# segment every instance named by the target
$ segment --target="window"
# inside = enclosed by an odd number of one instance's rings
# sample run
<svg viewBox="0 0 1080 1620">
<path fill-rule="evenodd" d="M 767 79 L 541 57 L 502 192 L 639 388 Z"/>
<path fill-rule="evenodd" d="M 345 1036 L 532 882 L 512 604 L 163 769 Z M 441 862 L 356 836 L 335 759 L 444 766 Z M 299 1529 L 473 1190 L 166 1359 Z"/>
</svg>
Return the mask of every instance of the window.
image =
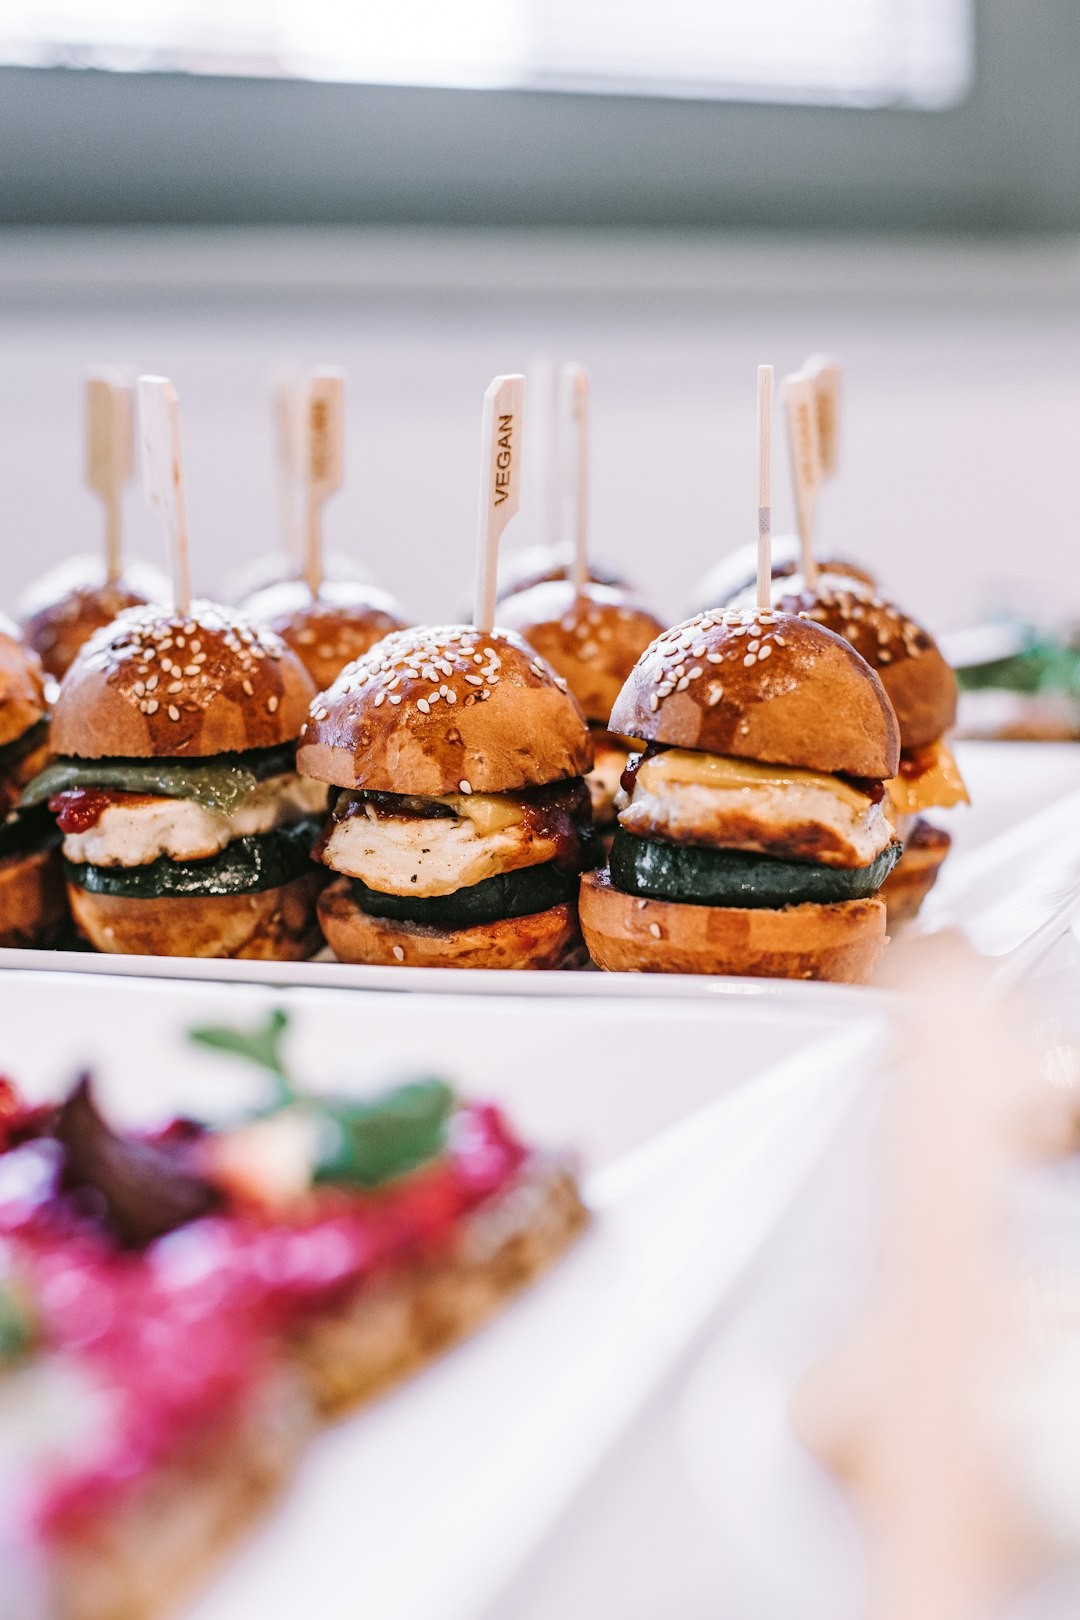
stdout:
<svg viewBox="0 0 1080 1620">
<path fill-rule="evenodd" d="M 972 73 L 972 0 L 7 0 L 0 16 L 0 62 L 14 65 L 305 78 L 376 84 L 559 90 L 875 107 L 900 104 L 928 108 L 953 105 L 964 96 Z"/>
</svg>

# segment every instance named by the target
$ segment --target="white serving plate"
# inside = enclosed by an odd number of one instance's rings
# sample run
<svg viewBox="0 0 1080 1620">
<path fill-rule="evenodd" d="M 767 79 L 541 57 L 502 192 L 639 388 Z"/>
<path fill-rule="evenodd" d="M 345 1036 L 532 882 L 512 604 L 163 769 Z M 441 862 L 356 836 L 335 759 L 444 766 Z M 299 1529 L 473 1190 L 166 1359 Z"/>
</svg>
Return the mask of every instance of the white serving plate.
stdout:
<svg viewBox="0 0 1080 1620">
<path fill-rule="evenodd" d="M 721 1042 L 709 1006 L 626 1003 L 614 1034 L 610 1010 L 587 1003 L 565 1005 L 554 1019 L 543 1003 L 502 999 L 485 1007 L 481 1025 L 475 1002 L 373 994 L 361 1000 L 323 991 L 98 981 L 39 973 L 0 978 L 0 1067 L 37 1095 L 57 1093 L 84 1066 L 95 1069 L 107 1108 L 136 1121 L 177 1110 L 225 1113 L 257 1096 L 259 1081 L 233 1059 L 188 1047 L 184 1032 L 203 1021 L 254 1024 L 278 1004 L 291 1014 L 290 1055 L 296 1074 L 319 1085 L 365 1089 L 406 1073 L 450 1073 L 472 1095 L 497 1097 L 531 1139 L 579 1150 L 595 1225 L 565 1262 L 494 1324 L 391 1397 L 321 1436 L 286 1499 L 191 1611 L 190 1620 L 293 1620 L 302 1609 L 326 1620 L 354 1620 L 359 1611 L 390 1620 L 479 1620 L 631 1425 L 775 1225 L 876 1066 L 886 1020 L 870 1004 L 841 1031 L 811 1003 L 778 1026 L 771 1002 L 733 1002 Z"/>
<path fill-rule="evenodd" d="M 956 847 L 909 941 L 938 928 L 957 927 L 989 954 L 1005 956 L 1042 928 L 1057 938 L 1054 852 L 1058 851 L 1060 871 L 1071 861 L 1080 869 L 1080 813 L 1060 809 L 1059 800 L 1080 792 L 1080 745 L 969 742 L 957 745 L 957 754 L 972 791 L 973 807 L 948 816 Z M 680 975 L 581 972 L 469 971 L 345 965 L 328 958 L 298 964 L 100 955 L 78 952 L 0 949 L 0 969 L 71 973 L 91 976 L 315 987 L 430 995 L 597 998 L 605 1000 L 770 998 L 775 1001 L 832 1004 L 839 1013 L 850 997 L 865 998 L 865 992 L 787 981 Z M 906 953 L 893 949 L 889 956 L 901 967 Z"/>
</svg>

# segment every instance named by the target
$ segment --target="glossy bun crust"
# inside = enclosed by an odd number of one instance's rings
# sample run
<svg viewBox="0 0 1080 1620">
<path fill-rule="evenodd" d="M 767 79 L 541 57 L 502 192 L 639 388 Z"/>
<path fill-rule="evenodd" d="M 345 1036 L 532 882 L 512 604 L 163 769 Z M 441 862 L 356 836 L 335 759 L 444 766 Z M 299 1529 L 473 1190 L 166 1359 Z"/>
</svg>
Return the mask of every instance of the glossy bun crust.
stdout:
<svg viewBox="0 0 1080 1620">
<path fill-rule="evenodd" d="M 729 606 L 755 585 L 757 569 L 757 543 L 753 543 L 738 548 L 719 561 L 701 580 L 691 599 L 699 612 Z M 771 577 L 775 580 L 791 577 L 801 571 L 801 547 L 797 536 L 781 535 L 773 538 Z M 818 558 L 820 571 L 852 578 L 872 587 L 876 582 L 873 575 L 860 565 L 838 555 Z"/>
<path fill-rule="evenodd" d="M 353 581 L 324 581 L 318 596 L 313 598 L 305 582 L 294 580 L 275 584 L 247 599 L 242 610 L 249 619 L 265 625 L 278 634 L 303 662 L 319 691 L 329 687 L 345 666 L 365 654 L 373 645 L 387 635 L 405 627 L 407 622 L 396 602 L 389 594 Z"/>
<path fill-rule="evenodd" d="M 577 967 L 587 960 L 574 904 L 560 904 L 542 912 L 459 929 L 443 929 L 367 915 L 353 897 L 348 878 L 338 878 L 321 894 L 318 911 L 323 933 L 340 961 L 371 965 L 507 970 L 516 969 L 535 970 Z"/>
<path fill-rule="evenodd" d="M 157 571 L 137 562 L 127 563 L 120 578 L 113 583 L 106 579 L 101 561 L 96 557 L 75 557 L 51 572 L 28 591 L 19 609 L 25 642 L 37 652 L 47 673 L 55 679 L 61 679 L 86 641 L 128 608 L 166 599 L 167 582 Z"/>
<path fill-rule="evenodd" d="M 893 929 L 915 917 L 938 877 L 941 866 L 949 852 L 952 840 L 947 832 L 920 819 L 904 844 L 903 855 L 886 880 L 880 892 L 887 905 L 889 928 Z"/>
<path fill-rule="evenodd" d="M 101 953 L 271 961 L 305 960 L 321 948 L 322 940 L 316 917 L 316 899 L 326 874 L 314 868 L 284 885 L 266 890 L 223 896 L 169 896 L 152 899 L 91 893 L 70 882 L 67 887 L 72 914 L 82 935 Z"/>
<path fill-rule="evenodd" d="M 46 708 L 41 667 L 38 656 L 21 643 L 15 626 L 0 615 L 0 747 L 19 738 L 44 715 Z"/>
<path fill-rule="evenodd" d="M 899 736 L 895 716 L 879 678 L 844 639 L 810 620 L 777 613 L 763 615 L 751 609 L 710 612 L 664 633 L 641 655 L 611 714 L 611 729 L 621 734 L 690 749 L 871 779 L 891 779 L 899 766 Z"/>
<path fill-rule="evenodd" d="M 305 775 L 344 787 L 429 796 L 461 791 L 501 792 L 583 775 L 592 767 L 592 745 L 582 712 L 562 681 L 516 633 L 499 630 L 485 633 L 468 626 L 410 629 L 391 635 L 345 671 L 314 703 L 298 750 L 298 767 Z"/>
<path fill-rule="evenodd" d="M 228 609 L 197 601 L 187 617 L 153 606 L 130 610 L 88 642 L 65 677 L 52 715 L 51 742 L 56 754 L 90 758 L 206 757 L 274 746 L 297 738 L 316 688 L 299 659 L 279 638 Z"/>
<path fill-rule="evenodd" d="M 822 574 L 815 593 L 804 589 L 801 580 L 793 581 L 791 590 L 777 589 L 774 604 L 783 612 L 804 614 L 846 638 L 879 675 L 897 716 L 902 748 L 916 750 L 938 741 L 955 722 L 957 703 L 957 679 L 930 634 L 871 588 L 853 580 Z"/>
<path fill-rule="evenodd" d="M 32 948 L 51 944 L 59 933 L 68 915 L 64 881 L 59 852 L 57 848 L 45 848 L 0 859 L 0 947 Z"/>
<path fill-rule="evenodd" d="M 667 627 L 626 593 L 604 585 L 587 585 L 581 593 L 569 580 L 540 583 L 507 599 L 500 605 L 499 618 L 505 627 L 516 631 L 565 679 L 588 719 L 606 726 L 614 702 L 641 653 Z"/>
<path fill-rule="evenodd" d="M 840 983 L 866 983 L 872 976 L 886 941 L 886 905 L 878 896 L 831 905 L 806 904 L 778 909 L 710 907 L 635 897 L 613 887 L 607 870 L 583 875 L 579 909 L 582 929 L 593 962 L 606 971 L 679 973 L 819 980 Z"/>
</svg>

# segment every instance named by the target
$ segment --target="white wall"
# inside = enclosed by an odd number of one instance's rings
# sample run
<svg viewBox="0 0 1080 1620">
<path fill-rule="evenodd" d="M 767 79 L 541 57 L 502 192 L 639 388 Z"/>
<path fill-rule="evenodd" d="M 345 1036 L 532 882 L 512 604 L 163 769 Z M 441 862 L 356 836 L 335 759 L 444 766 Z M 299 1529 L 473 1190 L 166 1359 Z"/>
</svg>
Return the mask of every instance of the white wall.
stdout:
<svg viewBox="0 0 1080 1620">
<path fill-rule="evenodd" d="M 329 513 L 330 544 L 355 551 L 421 618 L 458 614 L 472 569 L 480 395 L 493 372 L 526 368 L 538 349 L 587 363 L 593 384 L 593 525 L 597 548 L 624 561 L 670 615 L 678 615 L 693 581 L 716 556 L 754 534 L 754 366 L 764 358 L 790 370 L 812 349 L 834 349 L 847 365 L 842 475 L 823 503 L 822 540 L 865 554 L 913 610 L 936 622 L 961 618 L 1004 578 L 1038 581 L 1080 610 L 1080 528 L 1073 474 L 1080 454 L 1080 256 L 1072 243 L 1032 248 L 841 243 L 815 246 L 676 239 L 500 238 L 424 235 L 251 237 L 0 237 L 0 601 L 10 609 L 23 585 L 49 564 L 96 541 L 101 525 L 81 482 L 81 370 L 112 359 L 173 375 L 182 396 L 196 582 L 208 593 L 227 570 L 272 542 L 275 526 L 266 378 L 281 359 L 341 362 L 348 372 L 348 487 Z M 133 546 L 154 556 L 159 542 L 135 489 L 127 502 Z M 779 525 L 789 523 L 790 503 L 780 462 Z M 525 539 L 536 507 L 508 533 L 509 544 Z"/>
</svg>

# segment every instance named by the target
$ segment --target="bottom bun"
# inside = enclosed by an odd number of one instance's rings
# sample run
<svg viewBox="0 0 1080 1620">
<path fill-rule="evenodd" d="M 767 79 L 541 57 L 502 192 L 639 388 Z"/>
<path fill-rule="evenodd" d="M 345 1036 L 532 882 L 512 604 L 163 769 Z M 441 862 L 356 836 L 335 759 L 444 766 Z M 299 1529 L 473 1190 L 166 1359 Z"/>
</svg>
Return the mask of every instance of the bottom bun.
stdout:
<svg viewBox="0 0 1080 1620">
<path fill-rule="evenodd" d="M 920 819 L 904 846 L 904 853 L 880 891 L 887 904 L 889 928 L 895 928 L 915 917 L 927 895 L 936 881 L 942 864 L 950 849 L 952 840 L 948 833 Z"/>
<path fill-rule="evenodd" d="M 806 904 L 780 909 L 757 909 L 696 905 L 641 898 L 615 889 L 606 870 L 583 876 L 580 901 L 581 926 L 592 960 L 605 971 L 678 973 L 823 980 L 841 983 L 866 983 L 876 967 L 886 940 L 886 904 L 878 897 L 831 904 Z"/>
<path fill-rule="evenodd" d="M 0 946 L 25 948 L 51 944 L 67 920 L 65 887 L 58 849 L 40 849 L 25 855 L 13 855 L 0 860 Z"/>
<path fill-rule="evenodd" d="M 575 906 L 565 903 L 537 913 L 459 929 L 447 929 L 371 916 L 358 905 L 348 879 L 340 876 L 324 891 L 319 901 L 319 918 L 327 941 L 340 961 L 368 965 L 488 969 L 553 969 L 580 966 L 586 959 Z"/>
<path fill-rule="evenodd" d="M 90 893 L 69 882 L 68 897 L 78 930 L 97 951 L 113 954 L 296 961 L 311 957 L 322 945 L 316 914 L 316 897 L 325 880 L 322 873 L 314 869 L 279 887 L 234 895 L 142 898 Z"/>
</svg>

